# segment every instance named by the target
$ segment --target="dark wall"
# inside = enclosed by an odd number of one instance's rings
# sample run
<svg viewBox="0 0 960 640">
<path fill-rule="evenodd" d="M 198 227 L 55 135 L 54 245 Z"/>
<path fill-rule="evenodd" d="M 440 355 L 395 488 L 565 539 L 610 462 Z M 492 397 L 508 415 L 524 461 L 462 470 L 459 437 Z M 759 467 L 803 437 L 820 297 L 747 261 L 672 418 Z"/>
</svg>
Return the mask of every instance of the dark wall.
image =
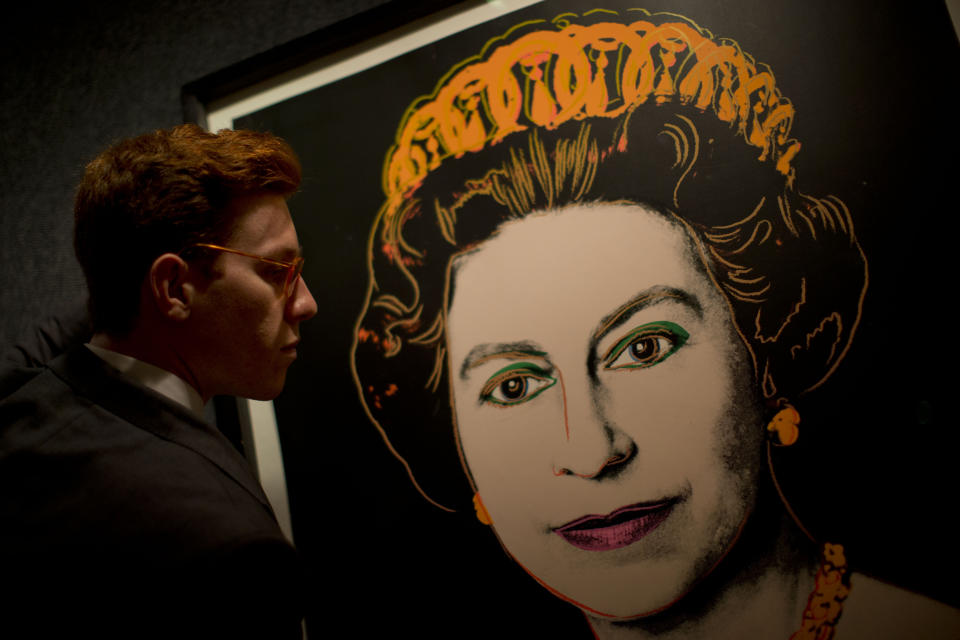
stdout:
<svg viewBox="0 0 960 640">
<path fill-rule="evenodd" d="M 85 286 L 72 250 L 72 196 L 85 164 L 102 149 L 118 139 L 183 122 L 179 92 L 184 84 L 304 35 L 380 5 L 387 0 L 168 0 L 140 3 L 109 0 L 93 3 L 77 3 L 54 9 L 47 3 L 19 3 L 19 15 L 5 14 L 6 30 L 0 42 L 0 222 L 2 313 L 0 317 L 0 350 L 38 319 L 61 312 L 85 299 Z"/>
</svg>

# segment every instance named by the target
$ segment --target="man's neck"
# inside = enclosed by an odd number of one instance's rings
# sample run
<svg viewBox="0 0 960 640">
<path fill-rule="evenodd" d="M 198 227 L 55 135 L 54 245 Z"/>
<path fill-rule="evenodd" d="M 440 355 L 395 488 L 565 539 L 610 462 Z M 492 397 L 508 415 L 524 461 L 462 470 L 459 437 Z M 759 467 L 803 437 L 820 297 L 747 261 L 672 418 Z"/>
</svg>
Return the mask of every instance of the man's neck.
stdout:
<svg viewBox="0 0 960 640">
<path fill-rule="evenodd" d="M 211 398 L 201 388 L 195 375 L 187 362 L 178 351 L 166 339 L 156 339 L 153 335 L 148 339 L 143 337 L 140 332 L 134 331 L 127 335 L 119 336 L 102 332 L 94 333 L 90 341 L 91 345 L 119 353 L 163 369 L 177 376 L 186 382 L 199 393 L 204 404 Z"/>
</svg>

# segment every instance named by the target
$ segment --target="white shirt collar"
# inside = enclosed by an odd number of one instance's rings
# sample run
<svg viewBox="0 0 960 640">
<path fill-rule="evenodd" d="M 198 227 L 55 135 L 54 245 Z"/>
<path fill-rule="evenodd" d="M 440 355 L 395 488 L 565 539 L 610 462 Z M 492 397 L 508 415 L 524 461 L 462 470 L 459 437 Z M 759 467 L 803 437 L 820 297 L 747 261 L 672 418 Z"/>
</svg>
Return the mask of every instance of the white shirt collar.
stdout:
<svg viewBox="0 0 960 640">
<path fill-rule="evenodd" d="M 196 415 L 202 418 L 204 414 L 204 403 L 199 393 L 189 384 L 181 378 L 171 372 L 123 354 L 87 343 L 85 346 L 92 352 L 118 371 L 167 398 L 185 407 Z"/>
</svg>

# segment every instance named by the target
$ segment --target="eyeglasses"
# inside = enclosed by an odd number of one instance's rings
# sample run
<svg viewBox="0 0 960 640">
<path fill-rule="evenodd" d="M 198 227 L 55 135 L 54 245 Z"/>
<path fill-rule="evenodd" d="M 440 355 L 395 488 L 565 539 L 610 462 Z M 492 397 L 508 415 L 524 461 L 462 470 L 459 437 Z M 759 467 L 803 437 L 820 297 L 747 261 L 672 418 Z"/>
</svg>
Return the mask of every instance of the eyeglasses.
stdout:
<svg viewBox="0 0 960 640">
<path fill-rule="evenodd" d="M 304 258 L 300 255 L 292 261 L 285 261 L 268 258 L 235 249 L 207 243 L 197 243 L 191 247 L 209 249 L 249 257 L 278 268 L 273 275 L 278 286 L 282 286 L 283 295 L 287 297 L 291 295 L 302 272 Z"/>
</svg>

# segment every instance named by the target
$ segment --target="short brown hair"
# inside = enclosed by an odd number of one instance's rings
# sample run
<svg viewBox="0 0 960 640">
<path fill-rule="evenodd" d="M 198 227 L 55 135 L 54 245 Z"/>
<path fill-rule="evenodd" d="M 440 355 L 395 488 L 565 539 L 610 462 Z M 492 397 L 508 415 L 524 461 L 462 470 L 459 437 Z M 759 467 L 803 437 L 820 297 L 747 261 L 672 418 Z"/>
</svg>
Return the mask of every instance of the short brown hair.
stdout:
<svg viewBox="0 0 960 640">
<path fill-rule="evenodd" d="M 128 333 L 136 323 L 141 282 L 154 259 L 165 252 L 178 253 L 198 242 L 223 242 L 230 234 L 235 214 L 228 205 L 242 196 L 261 193 L 272 193 L 287 197 L 299 187 L 302 171 L 296 154 L 285 141 L 269 133 L 225 129 L 213 134 L 195 125 L 182 125 L 117 142 L 89 163 L 76 193 L 74 247 L 89 287 L 89 309 L 94 330 L 121 335 Z"/>
</svg>

